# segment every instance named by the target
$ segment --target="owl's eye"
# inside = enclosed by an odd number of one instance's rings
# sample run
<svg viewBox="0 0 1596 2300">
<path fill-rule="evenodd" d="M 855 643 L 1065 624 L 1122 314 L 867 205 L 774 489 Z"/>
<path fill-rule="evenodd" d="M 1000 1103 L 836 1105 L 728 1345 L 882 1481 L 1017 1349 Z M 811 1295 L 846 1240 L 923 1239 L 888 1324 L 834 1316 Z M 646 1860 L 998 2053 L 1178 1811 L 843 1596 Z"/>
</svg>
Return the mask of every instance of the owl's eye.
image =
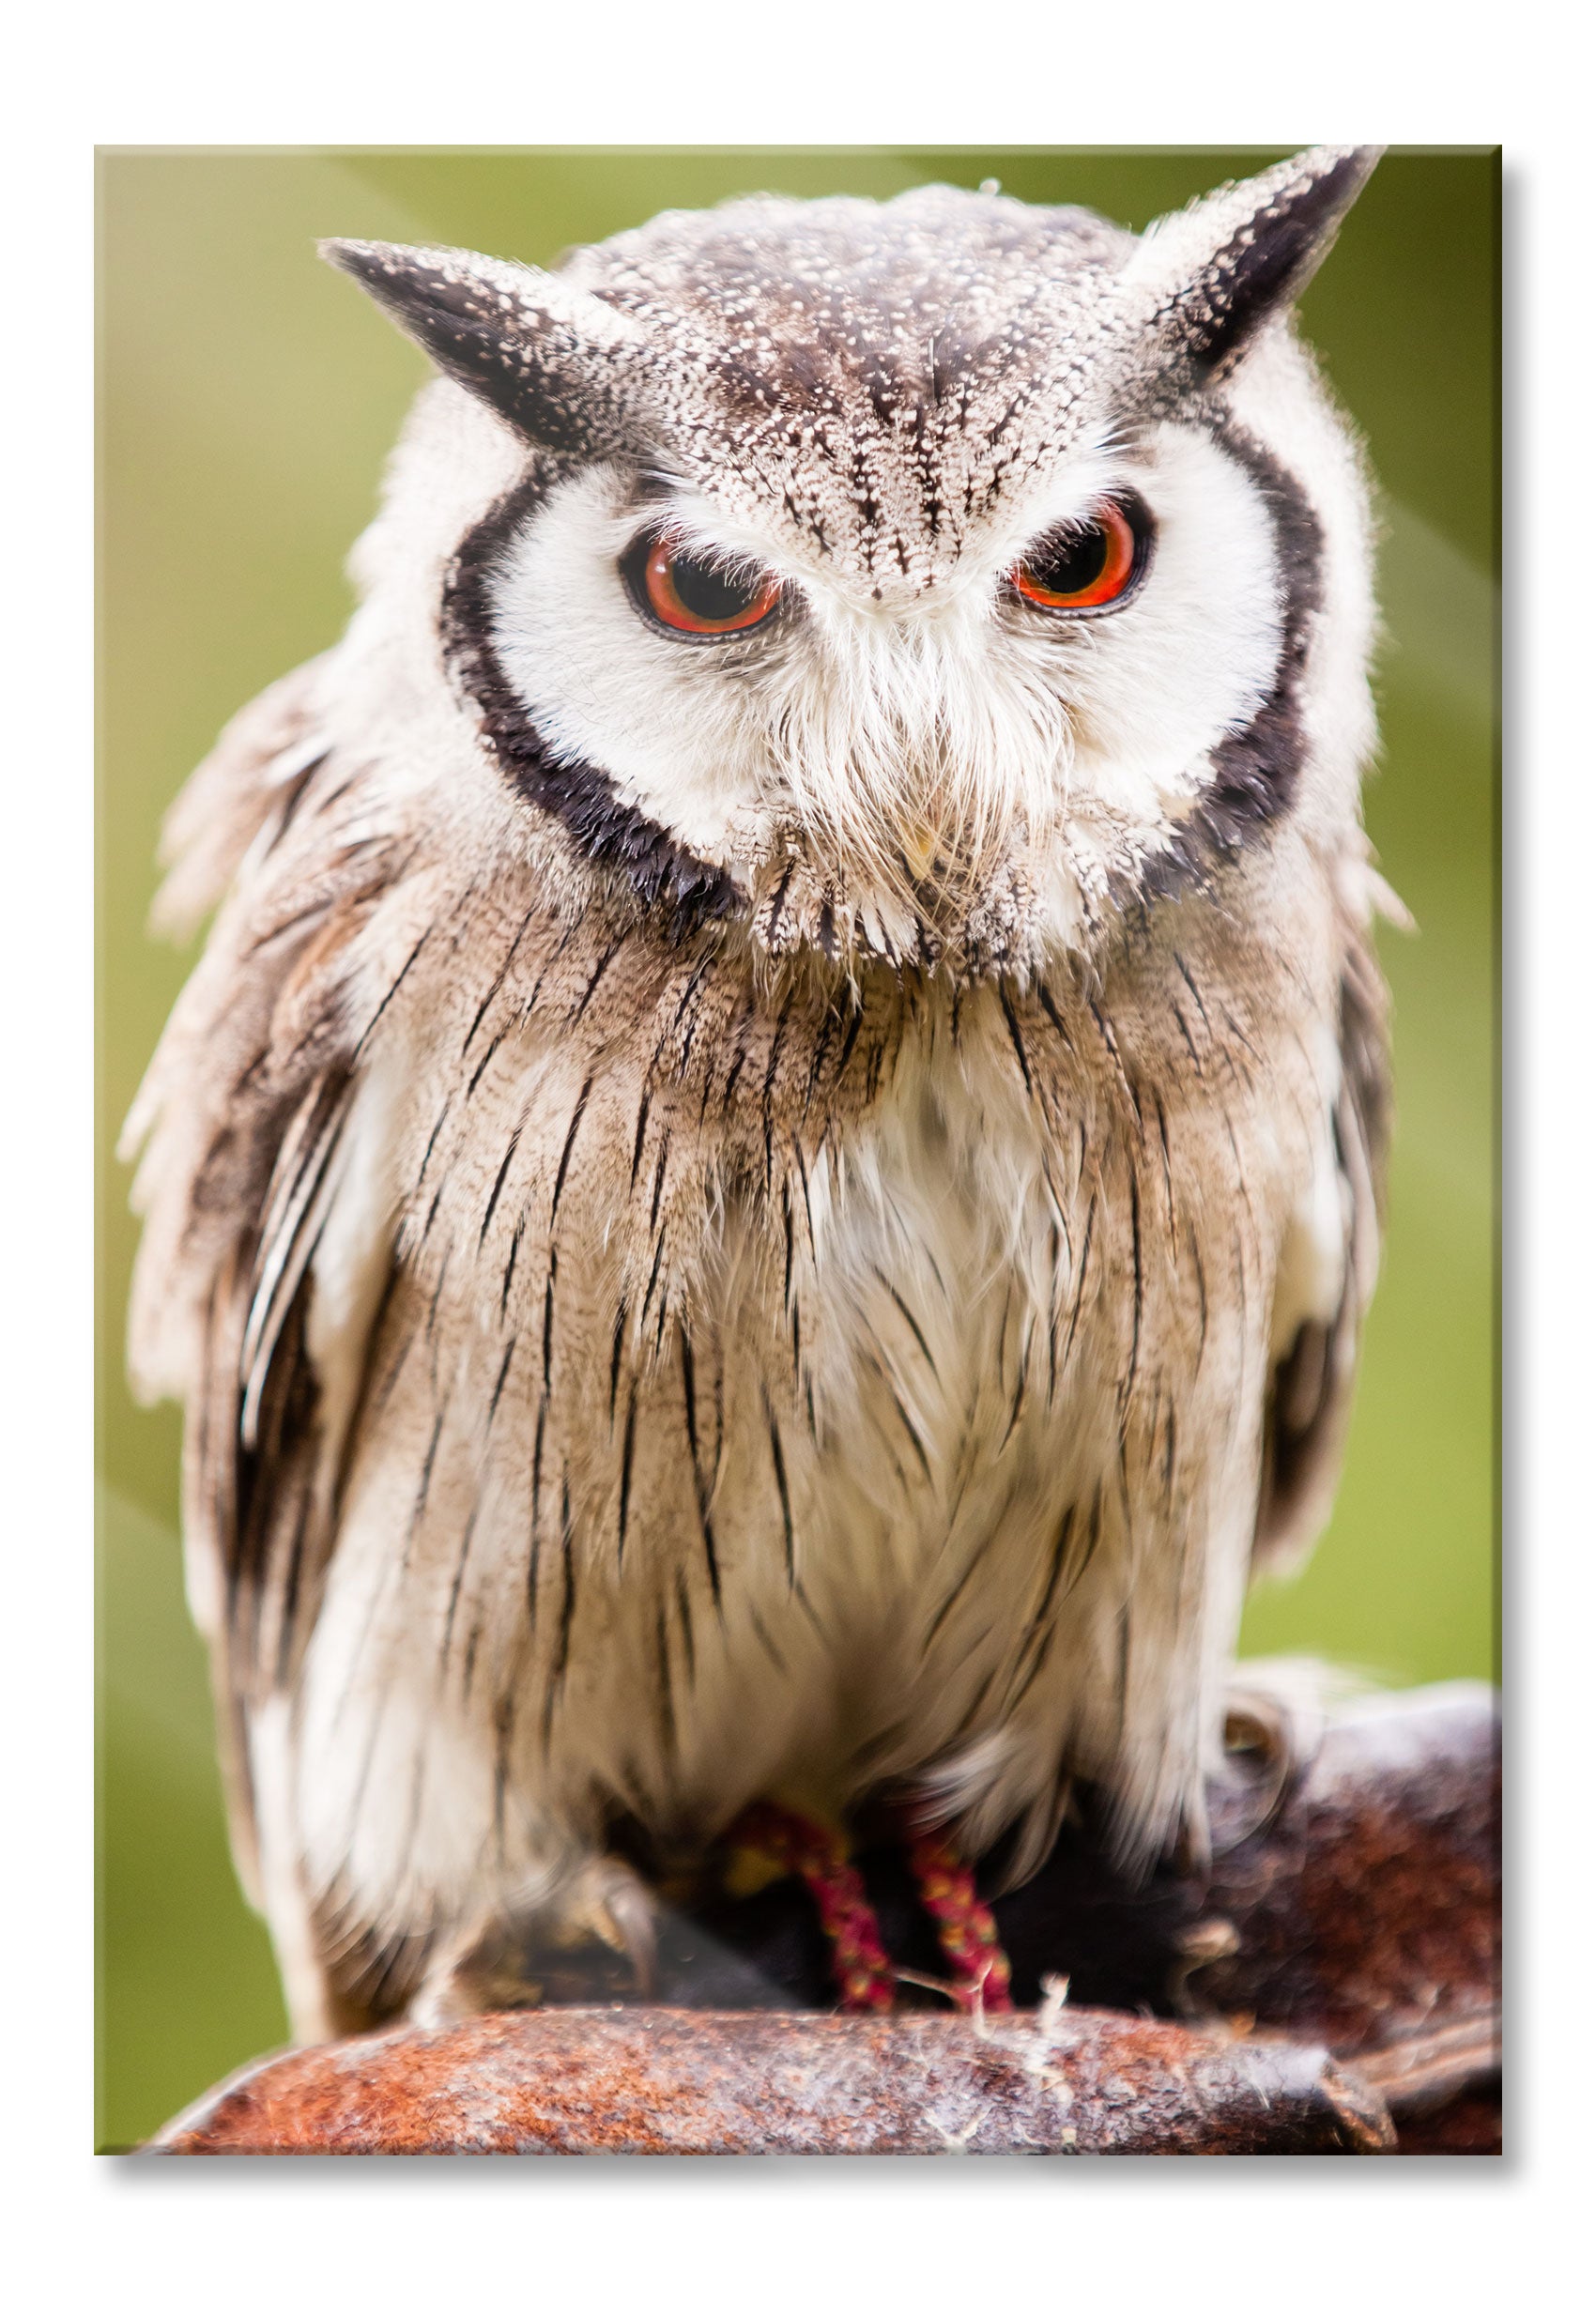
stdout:
<svg viewBox="0 0 1596 2300">
<path fill-rule="evenodd" d="M 630 552 L 622 569 L 635 597 L 647 617 L 671 633 L 690 637 L 716 637 L 744 631 L 763 621 L 778 604 L 780 582 L 757 572 L 696 555 L 668 536 L 645 536 Z"/>
<path fill-rule="evenodd" d="M 1086 521 L 1061 528 L 1043 540 L 1009 574 L 1013 589 L 1028 605 L 1057 615 L 1077 616 L 1100 612 L 1123 603 L 1141 579 L 1150 553 L 1151 523 L 1140 502 L 1105 501 Z"/>
</svg>

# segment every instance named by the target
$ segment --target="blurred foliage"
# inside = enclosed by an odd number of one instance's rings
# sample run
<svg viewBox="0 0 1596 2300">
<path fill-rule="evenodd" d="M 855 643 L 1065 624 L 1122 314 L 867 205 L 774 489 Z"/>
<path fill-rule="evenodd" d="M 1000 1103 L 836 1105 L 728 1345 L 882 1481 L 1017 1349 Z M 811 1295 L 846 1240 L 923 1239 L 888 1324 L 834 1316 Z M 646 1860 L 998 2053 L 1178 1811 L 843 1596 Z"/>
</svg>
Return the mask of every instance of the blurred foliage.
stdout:
<svg viewBox="0 0 1596 2300">
<path fill-rule="evenodd" d="M 107 2147 L 131 2143 L 235 2063 L 283 2038 L 284 2015 L 265 1932 L 243 1905 L 228 1863 L 201 1649 L 182 1609 L 177 1542 L 177 1414 L 133 1406 L 121 1367 L 127 1283 L 136 1234 L 114 1139 L 191 957 L 146 939 L 161 814 L 223 720 L 272 677 L 335 639 L 349 606 L 340 570 L 423 362 L 311 249 L 323 234 L 462 244 L 540 262 L 672 206 L 698 207 L 747 190 L 889 194 L 925 179 L 1001 183 L 1026 200 L 1082 202 L 1135 226 L 1278 151 L 718 150 L 695 151 L 107 151 L 100 158 L 98 1423 L 100 1488 L 100 2135 Z M 1419 934 L 1383 938 L 1395 997 L 1399 1112 L 1387 1259 L 1336 1522 L 1303 1577 L 1253 1599 L 1247 1649 L 1311 1648 L 1398 1680 L 1492 1672 L 1495 1659 L 1497 160 L 1474 150 L 1389 155 L 1304 301 L 1306 330 L 1365 434 L 1385 491 L 1383 769 L 1369 790 L 1368 819 L 1387 873 L 1418 919 Z"/>
</svg>

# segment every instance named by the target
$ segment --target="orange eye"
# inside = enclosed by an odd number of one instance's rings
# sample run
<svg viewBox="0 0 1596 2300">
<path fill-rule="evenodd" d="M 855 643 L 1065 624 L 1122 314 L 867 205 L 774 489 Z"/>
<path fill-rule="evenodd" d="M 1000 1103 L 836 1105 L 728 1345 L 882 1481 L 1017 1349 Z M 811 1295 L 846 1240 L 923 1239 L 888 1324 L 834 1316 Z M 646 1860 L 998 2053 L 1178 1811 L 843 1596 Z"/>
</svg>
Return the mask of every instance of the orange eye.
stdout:
<svg viewBox="0 0 1596 2300">
<path fill-rule="evenodd" d="M 672 632 L 695 636 L 719 636 L 745 630 L 766 619 L 777 603 L 781 587 L 775 579 L 690 554 L 668 536 L 644 543 L 640 555 L 635 552 L 627 569 L 636 593 L 651 617 Z"/>
<path fill-rule="evenodd" d="M 1009 575 L 1013 587 L 1028 604 L 1052 613 L 1077 615 L 1105 608 L 1121 601 L 1145 563 L 1148 529 L 1144 516 L 1137 517 L 1128 506 L 1113 501 L 1103 504 L 1087 522 L 1062 529 L 1041 542 Z"/>
</svg>

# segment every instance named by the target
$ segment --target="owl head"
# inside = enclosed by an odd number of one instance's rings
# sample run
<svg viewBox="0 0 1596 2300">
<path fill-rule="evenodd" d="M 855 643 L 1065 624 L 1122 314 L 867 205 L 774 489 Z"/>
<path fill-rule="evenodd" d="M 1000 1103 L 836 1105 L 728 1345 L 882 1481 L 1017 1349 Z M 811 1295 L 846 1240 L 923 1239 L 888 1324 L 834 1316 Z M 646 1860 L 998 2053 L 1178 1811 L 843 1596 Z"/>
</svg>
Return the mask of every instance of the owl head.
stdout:
<svg viewBox="0 0 1596 2300">
<path fill-rule="evenodd" d="M 341 710 L 443 836 L 541 868 L 560 899 L 639 907 L 673 935 L 724 920 L 775 951 L 811 946 L 832 962 L 1026 972 L 1266 858 L 1273 841 L 1346 814 L 1371 739 L 1365 665 L 1371 623 L 1366 496 L 1356 448 L 1295 334 L 1289 312 L 1373 164 L 1373 150 L 1324 146 L 1220 191 L 1137 237 L 1086 212 L 933 186 L 888 201 L 746 199 L 706 213 L 668 213 L 544 271 L 462 252 L 334 240 L 326 248 L 427 351 L 443 376 L 422 398 L 355 565 L 366 597 L 345 649 Z"/>
</svg>

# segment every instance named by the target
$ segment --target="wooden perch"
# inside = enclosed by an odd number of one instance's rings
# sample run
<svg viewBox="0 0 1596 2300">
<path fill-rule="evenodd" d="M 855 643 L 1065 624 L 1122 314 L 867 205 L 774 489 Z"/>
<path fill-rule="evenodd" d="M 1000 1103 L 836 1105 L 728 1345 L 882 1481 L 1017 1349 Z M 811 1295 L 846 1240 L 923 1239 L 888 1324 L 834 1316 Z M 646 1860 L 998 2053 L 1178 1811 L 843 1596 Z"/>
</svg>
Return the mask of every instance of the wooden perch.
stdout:
<svg viewBox="0 0 1596 2300">
<path fill-rule="evenodd" d="M 677 2010 L 656 2006 L 497 2015 L 444 2033 L 407 2030 L 288 2055 L 237 2078 L 162 2136 L 161 2153 L 544 2154 L 1225 2154 L 1366 2152 L 1391 2144 L 1384 2104 L 1317 2048 L 1284 2042 L 1225 2044 L 1174 2025 L 1092 2012 L 1009 2015 L 976 2023 L 944 2015 L 872 2016 Z"/>
</svg>

